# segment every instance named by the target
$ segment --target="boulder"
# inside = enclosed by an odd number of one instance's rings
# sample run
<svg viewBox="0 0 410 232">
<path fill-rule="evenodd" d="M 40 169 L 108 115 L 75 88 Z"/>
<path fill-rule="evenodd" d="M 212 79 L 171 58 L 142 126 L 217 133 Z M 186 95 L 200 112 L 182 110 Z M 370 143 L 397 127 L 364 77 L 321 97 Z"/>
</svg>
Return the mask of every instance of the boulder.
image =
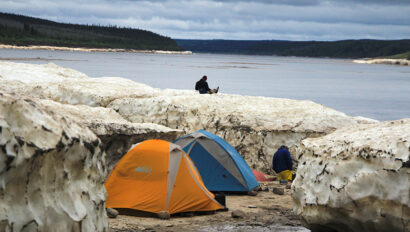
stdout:
<svg viewBox="0 0 410 232">
<path fill-rule="evenodd" d="M 321 138 L 307 139 L 302 142 L 302 152 L 295 180 L 292 185 L 292 195 L 294 204 L 294 212 L 300 216 L 304 225 L 314 231 L 326 231 L 410 231 L 410 201 L 409 197 L 410 187 L 409 179 L 410 175 L 409 163 L 410 147 L 410 119 L 402 119 L 402 120 L 343 128 Z"/>
<path fill-rule="evenodd" d="M 106 208 L 107 216 L 110 218 L 116 218 L 119 214 L 119 213 L 116 209 L 110 208 Z"/>
<path fill-rule="evenodd" d="M 163 220 L 168 220 L 170 219 L 170 215 L 169 212 L 165 211 L 159 211 L 161 212 L 157 213 L 158 218 L 162 219 Z"/>
<path fill-rule="evenodd" d="M 231 214 L 232 218 L 244 218 L 246 217 L 246 213 L 241 210 L 233 210 Z"/>
<path fill-rule="evenodd" d="M 105 210 L 105 190 L 103 184 L 106 171 L 105 155 L 101 147 L 101 142 L 91 130 L 57 111 L 51 110 L 39 103 L 31 99 L 13 96 L 0 92 L 0 231 L 107 231 L 108 225 Z"/>
<path fill-rule="evenodd" d="M 273 186 L 272 192 L 275 194 L 280 195 L 284 195 L 284 188 L 274 187 Z"/>
<path fill-rule="evenodd" d="M 257 196 L 258 194 L 259 193 L 255 190 L 251 191 L 250 190 L 247 194 L 250 196 Z"/>
</svg>

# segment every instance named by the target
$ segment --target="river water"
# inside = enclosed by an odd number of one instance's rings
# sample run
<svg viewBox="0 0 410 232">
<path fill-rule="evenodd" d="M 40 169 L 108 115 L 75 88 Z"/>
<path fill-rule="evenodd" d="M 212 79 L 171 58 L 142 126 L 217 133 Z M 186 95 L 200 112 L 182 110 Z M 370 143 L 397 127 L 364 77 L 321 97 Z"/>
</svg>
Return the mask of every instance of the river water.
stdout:
<svg viewBox="0 0 410 232">
<path fill-rule="evenodd" d="M 129 53 L 52 51 L 46 50 L 26 50 L 0 49 L 0 60 L 6 60 L 14 62 L 39 63 L 46 63 L 50 62 L 81 71 L 92 77 L 111 76 L 123 77 L 158 88 L 187 89 L 193 89 L 196 81 L 204 75 L 208 75 L 208 82 L 211 88 L 220 87 L 220 92 L 224 93 L 284 98 L 304 100 L 311 100 L 353 116 L 362 116 L 380 120 L 394 120 L 410 117 L 410 66 L 356 64 L 347 59 L 328 59 L 264 56 L 230 55 L 204 54 L 181 55 Z"/>
</svg>

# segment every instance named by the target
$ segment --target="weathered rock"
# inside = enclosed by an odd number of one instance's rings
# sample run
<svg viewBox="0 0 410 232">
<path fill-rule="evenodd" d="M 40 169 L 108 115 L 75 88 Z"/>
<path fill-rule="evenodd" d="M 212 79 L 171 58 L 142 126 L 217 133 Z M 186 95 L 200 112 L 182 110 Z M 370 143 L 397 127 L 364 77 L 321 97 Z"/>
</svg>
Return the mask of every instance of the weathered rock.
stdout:
<svg viewBox="0 0 410 232">
<path fill-rule="evenodd" d="M 170 219 L 170 215 L 169 212 L 163 211 L 162 211 L 157 214 L 158 218 L 165 220 L 166 220 Z"/>
<path fill-rule="evenodd" d="M 284 195 L 284 188 L 274 187 L 273 186 L 272 192 L 278 195 Z"/>
<path fill-rule="evenodd" d="M 269 187 L 268 186 L 264 186 L 260 185 L 257 189 L 257 191 L 269 191 Z"/>
<path fill-rule="evenodd" d="M 391 122 L 386 122 L 370 125 L 363 125 L 339 129 L 333 133 L 321 138 L 307 139 L 302 142 L 303 153 L 298 167 L 297 174 L 292 186 L 292 192 L 295 213 L 300 216 L 304 225 L 313 230 L 358 231 L 410 231 L 410 201 L 409 197 L 410 185 L 409 179 L 410 175 L 409 165 L 410 145 L 410 118 Z"/>
<path fill-rule="evenodd" d="M 249 191 L 248 194 L 250 196 L 257 196 L 258 192 L 256 191 Z"/>
<path fill-rule="evenodd" d="M 110 208 L 106 208 L 107 216 L 110 218 L 115 218 L 117 217 L 119 213 L 116 209 Z"/>
<path fill-rule="evenodd" d="M 241 210 L 233 210 L 231 214 L 232 218 L 244 218 L 246 217 L 246 213 Z"/>
<path fill-rule="evenodd" d="M 16 97 L 0 92 L 0 231 L 105 231 L 108 227 L 104 206 L 105 196 L 105 190 L 103 184 L 106 171 L 105 162 L 105 156 L 101 148 L 101 143 L 97 136 L 90 130 L 56 111 L 48 109 L 41 104 L 29 99 Z"/>
</svg>

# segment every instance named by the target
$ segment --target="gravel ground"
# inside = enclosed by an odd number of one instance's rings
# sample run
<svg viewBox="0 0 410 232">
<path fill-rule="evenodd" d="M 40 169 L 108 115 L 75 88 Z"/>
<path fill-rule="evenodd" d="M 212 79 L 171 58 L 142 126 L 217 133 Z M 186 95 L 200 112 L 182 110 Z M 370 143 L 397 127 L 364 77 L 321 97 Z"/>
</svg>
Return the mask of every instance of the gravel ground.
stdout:
<svg viewBox="0 0 410 232">
<path fill-rule="evenodd" d="M 284 231 L 310 231 L 302 226 L 297 216 L 293 214 L 292 207 L 291 190 L 285 188 L 285 185 L 279 185 L 276 181 L 262 183 L 262 187 L 268 186 L 270 191 L 259 191 L 257 196 L 239 195 L 233 195 L 231 194 L 226 196 L 226 203 L 229 210 L 224 212 L 222 211 L 211 214 L 202 214 L 172 215 L 170 220 L 161 220 L 150 215 L 142 216 L 119 215 L 114 219 L 109 219 L 109 223 L 110 231 L 117 232 L 130 231 L 171 232 L 210 231 L 220 232 L 225 231 L 275 231 L 279 232 Z M 284 195 L 278 195 L 271 192 L 274 187 L 284 188 Z M 241 211 L 242 217 L 238 218 L 232 217 L 232 212 L 237 210 Z"/>
</svg>

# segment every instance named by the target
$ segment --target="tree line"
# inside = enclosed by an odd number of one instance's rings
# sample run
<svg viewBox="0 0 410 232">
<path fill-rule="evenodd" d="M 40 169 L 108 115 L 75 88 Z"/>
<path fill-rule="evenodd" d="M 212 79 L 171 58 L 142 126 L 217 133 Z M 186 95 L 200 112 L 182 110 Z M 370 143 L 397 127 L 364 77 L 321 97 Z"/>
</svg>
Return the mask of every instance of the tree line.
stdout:
<svg viewBox="0 0 410 232">
<path fill-rule="evenodd" d="M 58 46 L 77 47 L 100 48 L 115 48 L 145 50 L 166 50 L 179 51 L 183 50 L 171 38 L 159 35 L 155 33 L 145 30 L 113 26 L 86 25 L 62 23 L 14 14 L 0 13 L 0 43 L 15 45 L 43 45 Z"/>
<path fill-rule="evenodd" d="M 410 40 L 353 40 L 331 41 L 291 41 L 269 40 L 258 41 L 248 40 L 188 40 L 176 39 L 177 44 L 183 48 L 194 52 L 211 53 L 241 54 L 254 55 L 266 55 L 289 56 L 316 57 L 349 58 L 365 58 L 386 57 L 395 56 L 392 58 L 405 58 L 410 59 Z"/>
</svg>

